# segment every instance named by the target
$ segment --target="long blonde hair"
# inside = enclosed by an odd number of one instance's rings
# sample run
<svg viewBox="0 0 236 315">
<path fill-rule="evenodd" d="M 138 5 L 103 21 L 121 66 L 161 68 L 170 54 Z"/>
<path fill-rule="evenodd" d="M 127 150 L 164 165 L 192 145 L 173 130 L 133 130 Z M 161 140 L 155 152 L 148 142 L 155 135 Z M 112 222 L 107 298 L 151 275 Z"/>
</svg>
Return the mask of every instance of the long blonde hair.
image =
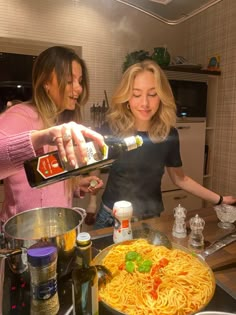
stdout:
<svg viewBox="0 0 236 315">
<path fill-rule="evenodd" d="M 55 125 L 68 122 L 70 121 L 81 122 L 81 116 L 80 107 L 84 105 L 87 101 L 89 96 L 89 92 L 88 71 L 85 62 L 77 55 L 75 51 L 69 48 L 60 46 L 53 46 L 42 52 L 36 59 L 33 66 L 32 77 L 32 106 L 35 106 L 43 122 L 45 128 Z M 46 82 L 50 80 L 53 70 L 56 75 L 61 96 L 63 99 L 68 78 L 72 76 L 72 61 L 76 61 L 81 65 L 82 71 L 82 92 L 78 99 L 76 108 L 72 111 L 64 108 L 59 108 L 51 99 L 45 89 Z"/>
<path fill-rule="evenodd" d="M 155 85 L 156 91 L 160 99 L 160 105 L 157 111 L 151 120 L 148 132 L 150 139 L 154 142 L 159 142 L 164 140 L 169 134 L 171 127 L 174 127 L 176 122 L 176 106 L 170 85 L 166 76 L 160 67 L 152 60 L 145 60 L 131 66 L 125 71 L 117 88 L 113 95 L 110 108 L 107 114 L 107 121 L 111 129 L 115 134 L 123 137 L 131 135 L 135 133 L 135 118 L 127 106 L 133 92 L 132 91 L 135 78 L 138 74 L 147 71 L 152 72 L 155 78 L 156 86 Z"/>
</svg>

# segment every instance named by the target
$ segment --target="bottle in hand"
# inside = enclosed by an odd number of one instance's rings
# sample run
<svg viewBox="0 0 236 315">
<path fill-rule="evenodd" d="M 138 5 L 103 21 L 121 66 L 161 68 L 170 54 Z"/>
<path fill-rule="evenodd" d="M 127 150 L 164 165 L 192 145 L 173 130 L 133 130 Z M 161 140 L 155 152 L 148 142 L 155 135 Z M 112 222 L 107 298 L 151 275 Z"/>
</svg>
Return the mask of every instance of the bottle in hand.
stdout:
<svg viewBox="0 0 236 315">
<path fill-rule="evenodd" d="M 78 233 L 77 239 L 77 243 L 78 255 L 77 264 L 72 272 L 72 291 L 73 311 L 73 315 L 98 315 L 99 310 L 98 303 L 98 275 L 96 266 L 91 266 L 90 264 L 92 257 L 91 247 L 92 245 L 90 234 L 86 232 Z"/>
<path fill-rule="evenodd" d="M 138 136 L 133 136 L 122 139 L 109 136 L 105 136 L 104 139 L 106 144 L 103 148 L 99 148 L 94 142 L 87 142 L 87 163 L 85 164 L 77 163 L 76 167 L 72 168 L 69 164 L 61 160 L 58 151 L 50 152 L 31 159 L 24 162 L 24 167 L 28 181 L 31 187 L 42 187 L 74 176 L 86 174 L 93 170 L 111 165 L 122 153 L 136 149 L 142 145 L 143 143 L 142 137 Z"/>
</svg>

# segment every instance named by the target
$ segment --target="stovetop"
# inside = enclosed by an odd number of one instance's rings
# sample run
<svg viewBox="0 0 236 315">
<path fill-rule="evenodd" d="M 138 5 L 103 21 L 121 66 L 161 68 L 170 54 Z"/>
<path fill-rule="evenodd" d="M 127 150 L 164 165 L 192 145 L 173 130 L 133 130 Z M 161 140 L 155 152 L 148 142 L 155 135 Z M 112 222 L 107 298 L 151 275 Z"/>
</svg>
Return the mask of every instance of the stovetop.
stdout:
<svg viewBox="0 0 236 315">
<path fill-rule="evenodd" d="M 11 273 L 6 261 L 5 268 L 5 274 L 7 275 L 4 280 L 3 301 L 3 308 L 0 312 L 1 315 L 30 315 L 30 281 L 28 271 L 18 275 Z M 72 300 L 71 279 L 64 278 L 58 281 L 58 293 L 59 297 L 60 309 L 57 315 L 68 315 L 72 314 Z"/>
<path fill-rule="evenodd" d="M 30 315 L 30 307 L 29 303 L 30 299 L 30 289 L 29 284 L 28 273 L 24 273 L 20 275 L 15 275 L 11 277 L 5 277 L 4 287 L 8 289 L 6 291 L 4 288 L 3 299 L 3 311 L 2 315 Z M 215 293 L 211 301 L 204 310 L 215 311 L 220 311 L 231 312 L 236 313 L 236 300 L 222 288 L 217 283 Z M 72 304 L 71 281 L 68 276 L 58 280 L 58 290 L 60 306 L 60 310 L 58 315 L 72 315 Z M 111 234 L 98 238 L 94 238 L 92 239 L 94 251 L 94 254 L 97 254 L 97 250 L 101 250 L 113 243 L 113 239 Z M 103 315 L 114 315 L 119 313 L 113 312 L 105 308 L 104 304 L 100 303 L 99 308 L 99 313 Z M 8 267 L 6 263 L 5 272 L 9 273 Z"/>
</svg>

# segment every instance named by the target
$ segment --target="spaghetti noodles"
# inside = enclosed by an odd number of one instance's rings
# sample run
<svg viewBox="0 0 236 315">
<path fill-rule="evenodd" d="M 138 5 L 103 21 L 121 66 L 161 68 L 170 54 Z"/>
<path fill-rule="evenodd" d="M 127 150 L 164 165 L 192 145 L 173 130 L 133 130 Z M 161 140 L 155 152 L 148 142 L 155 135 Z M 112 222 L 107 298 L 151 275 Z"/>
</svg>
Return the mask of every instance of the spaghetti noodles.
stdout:
<svg viewBox="0 0 236 315">
<path fill-rule="evenodd" d="M 99 290 L 100 299 L 110 306 L 128 315 L 186 315 L 197 311 L 208 302 L 213 295 L 215 286 L 214 278 L 210 269 L 194 256 L 179 249 L 168 249 L 163 246 L 150 245 L 145 239 L 139 239 L 128 243 L 115 246 L 111 249 L 103 260 L 102 264 L 112 272 L 113 279 Z M 137 257 L 141 258 L 143 266 L 147 260 L 152 267 L 147 270 L 140 268 L 140 264 L 136 259 Z M 127 265 L 132 264 L 132 268 L 127 269 L 126 258 L 134 260 Z"/>
</svg>

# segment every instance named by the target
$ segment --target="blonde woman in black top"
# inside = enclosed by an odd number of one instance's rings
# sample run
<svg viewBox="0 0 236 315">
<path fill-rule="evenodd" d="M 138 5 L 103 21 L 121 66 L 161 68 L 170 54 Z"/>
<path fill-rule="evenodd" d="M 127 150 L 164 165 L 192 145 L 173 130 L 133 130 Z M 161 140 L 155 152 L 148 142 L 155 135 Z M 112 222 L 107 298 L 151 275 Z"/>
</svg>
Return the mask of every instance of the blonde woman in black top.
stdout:
<svg viewBox="0 0 236 315">
<path fill-rule="evenodd" d="M 166 169 L 173 183 L 180 188 L 196 196 L 214 204 L 226 203 L 227 204 L 232 204 L 236 202 L 236 198 L 229 196 L 222 196 L 205 188 L 184 173 L 179 148 L 179 138 L 177 129 L 175 128 L 176 120 L 176 107 L 173 95 L 167 78 L 164 73 L 156 63 L 150 60 L 146 60 L 131 66 L 125 71 L 118 87 L 113 96 L 111 106 L 107 116 L 107 129 L 104 133 L 110 132 L 114 135 L 120 137 L 125 137 L 138 134 L 142 136 L 144 140 L 144 144 L 136 150 L 126 153 L 112 165 L 105 191 L 102 197 L 102 203 L 96 218 L 95 229 L 113 225 L 113 219 L 111 211 L 114 203 L 119 200 L 127 200 L 132 202 L 134 210 L 134 216 L 143 219 L 160 215 L 164 209 L 161 192 L 161 180 L 165 170 Z"/>
</svg>

